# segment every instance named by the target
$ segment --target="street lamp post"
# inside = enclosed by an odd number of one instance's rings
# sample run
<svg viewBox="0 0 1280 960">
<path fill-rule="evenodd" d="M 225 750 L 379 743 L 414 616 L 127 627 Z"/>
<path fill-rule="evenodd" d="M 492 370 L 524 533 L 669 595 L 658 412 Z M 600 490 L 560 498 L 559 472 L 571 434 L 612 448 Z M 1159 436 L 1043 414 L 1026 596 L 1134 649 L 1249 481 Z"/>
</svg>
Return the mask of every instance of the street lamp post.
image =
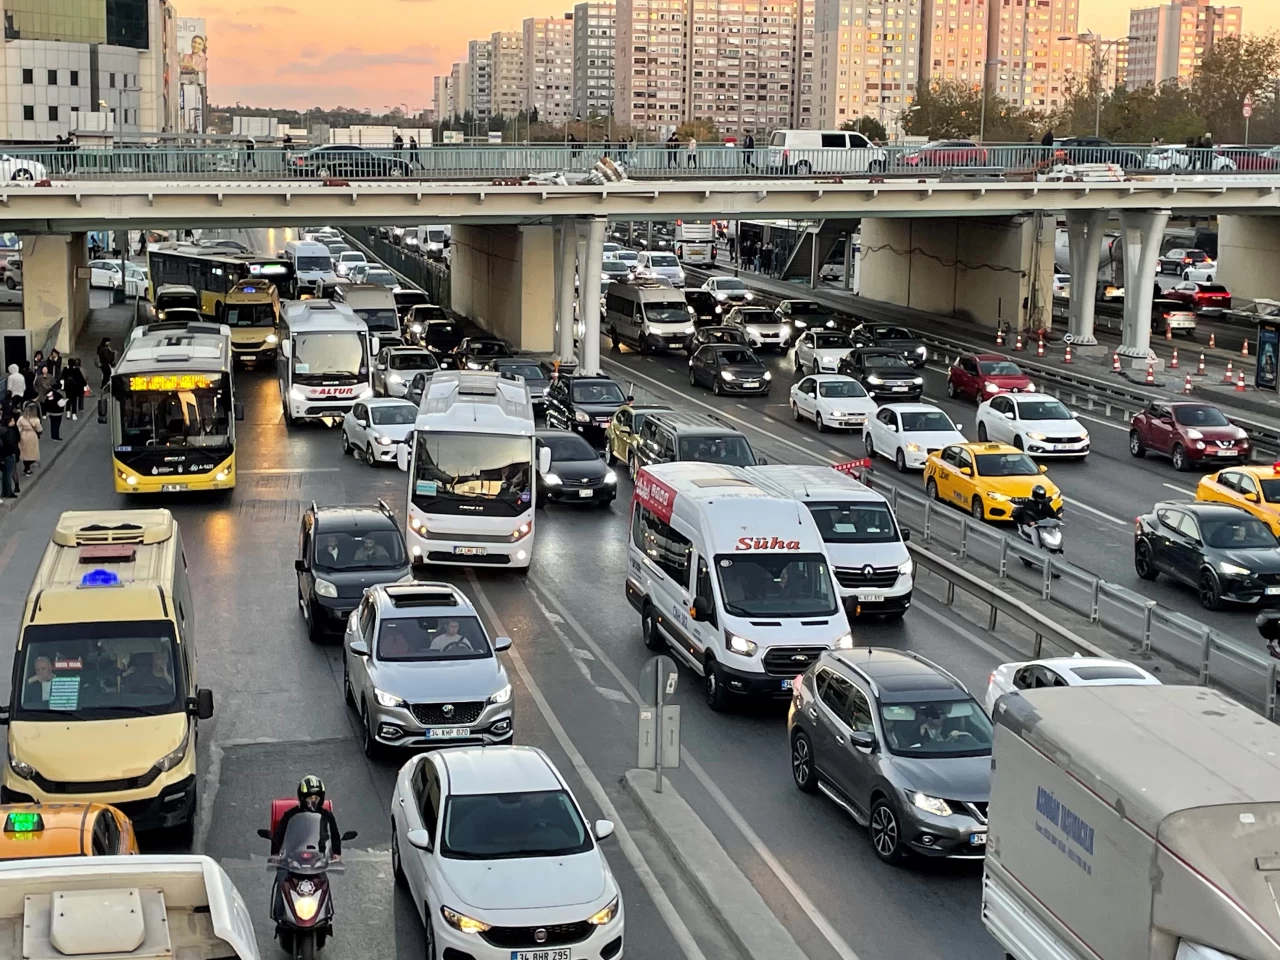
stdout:
<svg viewBox="0 0 1280 960">
<path fill-rule="evenodd" d="M 985 120 L 987 97 L 987 67 L 1004 65 L 1006 61 L 998 60 L 984 61 L 983 67 L 981 89 L 980 95 L 981 99 L 980 112 L 980 128 L 978 142 L 984 144 L 985 126 Z"/>
<path fill-rule="evenodd" d="M 1100 137 L 1100 119 L 1102 99 L 1102 72 L 1105 65 L 1104 55 L 1107 48 L 1113 47 L 1123 41 L 1134 41 L 1140 38 L 1133 36 L 1104 40 L 1099 36 L 1089 31 L 1074 36 L 1064 35 L 1057 37 L 1059 41 L 1073 41 L 1089 43 L 1093 53 L 1093 81 L 1095 85 L 1095 137 Z"/>
</svg>

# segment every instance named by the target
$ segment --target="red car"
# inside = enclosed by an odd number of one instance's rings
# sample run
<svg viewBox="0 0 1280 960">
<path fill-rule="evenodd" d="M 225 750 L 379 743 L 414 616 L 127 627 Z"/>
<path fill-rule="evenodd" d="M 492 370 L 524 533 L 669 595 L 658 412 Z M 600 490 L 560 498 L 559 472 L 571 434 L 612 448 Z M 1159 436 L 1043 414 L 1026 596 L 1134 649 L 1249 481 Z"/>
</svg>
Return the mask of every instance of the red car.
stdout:
<svg viewBox="0 0 1280 960">
<path fill-rule="evenodd" d="M 965 354 L 958 357 L 949 370 L 947 388 L 948 397 L 968 397 L 980 402 L 1002 392 L 1035 392 L 1035 386 L 1029 377 L 1014 363 L 1007 358 L 997 354 Z"/>
<path fill-rule="evenodd" d="M 1210 404 L 1198 402 L 1153 403 L 1133 417 L 1129 438 L 1129 448 L 1132 456 L 1142 459 L 1148 452 L 1170 457 L 1176 470 L 1183 471 L 1202 463 L 1205 469 L 1213 469 L 1225 463 L 1247 463 L 1251 446 L 1246 432 L 1230 422 L 1218 408 Z"/>
<path fill-rule="evenodd" d="M 910 166 L 929 167 L 982 166 L 987 165 L 988 155 L 987 150 L 971 140 L 958 139 L 938 141 L 926 144 L 917 151 L 904 157 L 903 163 Z"/>
<path fill-rule="evenodd" d="M 1223 145 L 1215 150 L 1216 155 L 1225 157 L 1233 162 L 1237 171 L 1273 171 L 1280 170 L 1280 151 L 1274 147 L 1258 146 Z"/>
<path fill-rule="evenodd" d="M 1228 288 L 1221 284 L 1198 281 L 1184 281 L 1175 285 L 1164 294 L 1165 299 L 1180 301 L 1198 312 L 1227 310 L 1231 308 L 1232 296 Z"/>
</svg>

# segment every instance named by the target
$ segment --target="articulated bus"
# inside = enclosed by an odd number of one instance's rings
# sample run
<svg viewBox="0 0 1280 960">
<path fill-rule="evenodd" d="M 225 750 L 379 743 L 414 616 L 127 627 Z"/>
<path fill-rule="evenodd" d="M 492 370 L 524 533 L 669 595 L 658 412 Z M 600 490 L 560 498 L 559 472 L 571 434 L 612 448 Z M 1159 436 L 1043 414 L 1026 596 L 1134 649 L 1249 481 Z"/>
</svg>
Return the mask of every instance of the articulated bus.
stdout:
<svg viewBox="0 0 1280 960">
<path fill-rule="evenodd" d="M 187 244 L 155 244 L 148 249 L 150 294 L 153 300 L 156 288 L 164 284 L 182 284 L 192 286 L 199 293 L 201 314 L 224 324 L 230 293 L 244 281 L 266 281 L 272 283 L 281 299 L 293 299 L 297 296 L 294 266 L 288 260 L 197 247 Z"/>
<path fill-rule="evenodd" d="M 235 422 L 243 418 L 243 406 L 234 400 L 232 377 L 233 363 L 230 328 L 212 323 L 163 322 L 135 328 L 112 375 L 108 411 L 112 435 L 115 490 L 120 493 L 159 493 L 232 489 L 235 484 Z"/>
</svg>

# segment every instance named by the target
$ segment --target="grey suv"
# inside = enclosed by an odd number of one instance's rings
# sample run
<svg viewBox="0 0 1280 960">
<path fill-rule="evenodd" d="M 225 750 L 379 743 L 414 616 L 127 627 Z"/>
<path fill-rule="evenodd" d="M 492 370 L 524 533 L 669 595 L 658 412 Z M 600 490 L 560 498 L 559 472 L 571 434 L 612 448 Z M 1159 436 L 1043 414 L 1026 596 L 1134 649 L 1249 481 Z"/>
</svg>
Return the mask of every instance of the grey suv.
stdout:
<svg viewBox="0 0 1280 960">
<path fill-rule="evenodd" d="M 794 782 L 804 792 L 820 791 L 868 828 L 874 851 L 883 862 L 896 863 L 910 852 L 933 857 L 979 859 L 985 854 L 991 769 L 992 725 L 982 708 L 957 679 L 938 666 L 909 652 L 874 647 L 824 652 L 794 684 L 788 724 Z"/>
</svg>

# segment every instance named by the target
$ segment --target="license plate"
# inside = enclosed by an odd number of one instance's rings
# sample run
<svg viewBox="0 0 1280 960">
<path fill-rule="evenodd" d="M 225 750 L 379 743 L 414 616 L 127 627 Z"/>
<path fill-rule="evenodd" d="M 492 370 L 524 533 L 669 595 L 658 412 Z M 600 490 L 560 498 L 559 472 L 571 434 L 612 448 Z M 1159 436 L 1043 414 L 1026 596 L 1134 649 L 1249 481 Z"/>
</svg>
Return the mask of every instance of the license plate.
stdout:
<svg viewBox="0 0 1280 960">
<path fill-rule="evenodd" d="M 789 678 L 781 680 L 781 689 L 785 691 L 786 690 L 791 690 L 793 687 L 793 678 Z"/>
<path fill-rule="evenodd" d="M 510 955 L 511 960 L 571 960 L 571 951 L 567 948 L 556 948 L 558 949 L 519 951 L 512 951 Z"/>
<path fill-rule="evenodd" d="M 856 595 L 859 603 L 873 602 L 882 599 L 879 595 L 871 593 L 859 593 Z"/>
<path fill-rule="evenodd" d="M 185 484 L 163 484 L 160 491 L 166 493 L 171 492 L 179 492 L 188 490 L 188 485 L 184 483 Z"/>
<path fill-rule="evenodd" d="M 893 392 L 907 392 L 908 388 L 905 386 L 896 386 L 891 388 Z"/>
<path fill-rule="evenodd" d="M 1233 457 L 1239 455 L 1241 451 L 1232 449 L 1220 449 L 1218 452 L 1218 456 Z"/>
<path fill-rule="evenodd" d="M 453 551 L 454 555 L 467 556 L 482 556 L 487 554 L 487 548 L 474 546 L 454 546 Z"/>
<path fill-rule="evenodd" d="M 425 739 L 432 740 L 463 738 L 469 737 L 471 733 L 470 728 L 464 727 L 440 727 L 436 728 L 428 728 L 425 732 Z"/>
<path fill-rule="evenodd" d="M 578 491 L 579 498 L 589 498 L 593 496 L 593 491 L 589 489 L 582 489 Z"/>
<path fill-rule="evenodd" d="M 748 380 L 743 382 L 744 387 L 749 388 L 755 388 L 759 386 L 760 382 L 757 380 Z"/>
<path fill-rule="evenodd" d="M 987 833 L 974 833 L 969 836 L 969 841 L 972 846 L 985 846 L 987 842 Z"/>
<path fill-rule="evenodd" d="M 1280 595 L 1280 586 L 1267 586 L 1265 590 L 1266 595 Z"/>
</svg>

